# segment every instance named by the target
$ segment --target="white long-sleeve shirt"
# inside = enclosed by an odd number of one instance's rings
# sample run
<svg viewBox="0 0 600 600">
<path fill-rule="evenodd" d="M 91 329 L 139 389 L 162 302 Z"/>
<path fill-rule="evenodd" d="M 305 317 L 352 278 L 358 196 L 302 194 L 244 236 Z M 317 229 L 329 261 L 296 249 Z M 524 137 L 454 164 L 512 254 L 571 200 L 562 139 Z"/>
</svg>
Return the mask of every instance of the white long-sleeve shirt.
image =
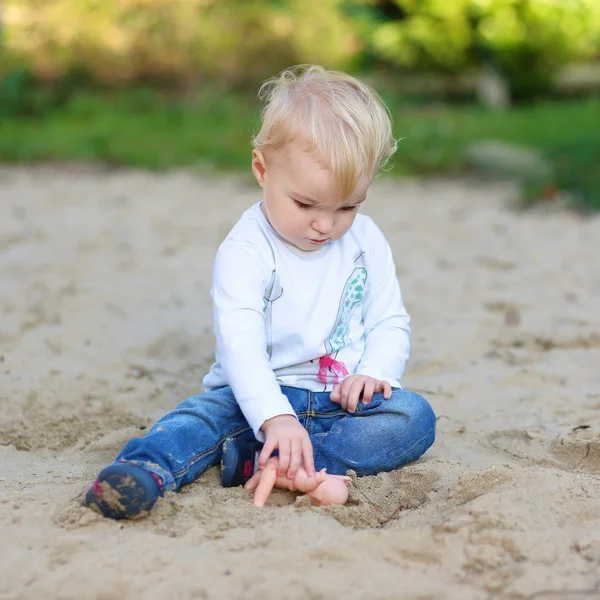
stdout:
<svg viewBox="0 0 600 600">
<path fill-rule="evenodd" d="M 290 386 L 317 392 L 329 391 L 349 374 L 364 374 L 398 387 L 409 355 L 410 339 L 409 317 L 403 303 L 390 247 L 382 233 L 369 217 L 358 214 L 350 230 L 340 239 L 311 252 L 302 251 L 284 240 L 274 231 L 257 203 L 246 211 L 220 246 L 215 260 L 212 291 L 216 340 L 216 362 L 202 382 L 207 390 L 230 385 L 243 413 L 258 439 L 264 440 L 260 427 L 267 419 L 284 414 L 296 414 L 279 386 Z"/>
</svg>

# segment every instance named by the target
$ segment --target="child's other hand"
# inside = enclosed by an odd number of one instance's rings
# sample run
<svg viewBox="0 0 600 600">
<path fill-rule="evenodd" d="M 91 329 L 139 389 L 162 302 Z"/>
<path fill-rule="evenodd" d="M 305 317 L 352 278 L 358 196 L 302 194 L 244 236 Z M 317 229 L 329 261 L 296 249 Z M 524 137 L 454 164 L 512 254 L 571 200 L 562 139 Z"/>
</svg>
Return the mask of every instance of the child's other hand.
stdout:
<svg viewBox="0 0 600 600">
<path fill-rule="evenodd" d="M 261 469 L 265 467 L 274 450 L 279 449 L 279 458 L 277 472 L 278 476 L 286 476 L 291 479 L 295 477 L 299 468 L 302 464 L 309 477 L 315 476 L 315 471 L 313 450 L 309 435 L 307 431 L 293 415 L 280 415 L 267 420 L 261 428 L 265 435 L 265 443 L 260 455 L 259 464 Z"/>
<path fill-rule="evenodd" d="M 381 381 L 365 375 L 351 375 L 346 378 L 332 390 L 330 397 L 332 401 L 341 405 L 341 407 L 351 413 L 355 412 L 362 392 L 362 401 L 364 405 L 370 403 L 372 398 L 375 393 L 383 393 L 384 399 L 389 400 L 392 395 L 392 389 L 390 384 L 386 381 Z"/>
</svg>

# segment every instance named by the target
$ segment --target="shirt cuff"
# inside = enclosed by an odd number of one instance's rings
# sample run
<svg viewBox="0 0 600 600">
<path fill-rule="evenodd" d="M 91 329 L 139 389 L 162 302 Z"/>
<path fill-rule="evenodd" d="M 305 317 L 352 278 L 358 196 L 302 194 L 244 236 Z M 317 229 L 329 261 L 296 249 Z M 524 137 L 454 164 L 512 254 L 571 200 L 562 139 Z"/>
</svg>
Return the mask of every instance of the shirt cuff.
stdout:
<svg viewBox="0 0 600 600">
<path fill-rule="evenodd" d="M 278 397 L 267 400 L 263 398 L 244 407 L 242 411 L 246 419 L 250 425 L 257 440 L 261 442 L 265 442 L 265 434 L 260 429 L 266 420 L 282 415 L 290 415 L 298 418 L 286 396 L 281 393 Z"/>
</svg>

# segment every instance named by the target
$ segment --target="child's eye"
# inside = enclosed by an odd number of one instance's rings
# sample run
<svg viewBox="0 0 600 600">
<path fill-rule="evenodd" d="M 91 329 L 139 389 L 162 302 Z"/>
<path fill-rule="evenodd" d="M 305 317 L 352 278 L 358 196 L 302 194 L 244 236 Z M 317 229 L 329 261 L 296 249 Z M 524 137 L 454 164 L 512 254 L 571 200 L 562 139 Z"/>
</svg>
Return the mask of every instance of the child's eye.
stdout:
<svg viewBox="0 0 600 600">
<path fill-rule="evenodd" d="M 311 208 L 311 206 L 307 204 L 305 204 L 294 199 L 294 202 L 299 208 L 307 210 Z"/>
<path fill-rule="evenodd" d="M 358 206 L 345 206 L 347 207 L 343 207 L 340 209 L 344 212 L 349 212 L 357 210 Z"/>
</svg>

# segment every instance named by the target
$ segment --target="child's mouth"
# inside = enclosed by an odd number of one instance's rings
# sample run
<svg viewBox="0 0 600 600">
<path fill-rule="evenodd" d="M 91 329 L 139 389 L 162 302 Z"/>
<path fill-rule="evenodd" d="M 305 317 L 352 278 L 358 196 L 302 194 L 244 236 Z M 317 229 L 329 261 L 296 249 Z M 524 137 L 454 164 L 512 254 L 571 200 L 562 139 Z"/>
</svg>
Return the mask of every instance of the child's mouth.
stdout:
<svg viewBox="0 0 600 600">
<path fill-rule="evenodd" d="M 318 240 L 314 239 L 309 239 L 310 242 L 317 244 L 322 244 L 328 241 L 328 237 L 327 239 Z"/>
</svg>

